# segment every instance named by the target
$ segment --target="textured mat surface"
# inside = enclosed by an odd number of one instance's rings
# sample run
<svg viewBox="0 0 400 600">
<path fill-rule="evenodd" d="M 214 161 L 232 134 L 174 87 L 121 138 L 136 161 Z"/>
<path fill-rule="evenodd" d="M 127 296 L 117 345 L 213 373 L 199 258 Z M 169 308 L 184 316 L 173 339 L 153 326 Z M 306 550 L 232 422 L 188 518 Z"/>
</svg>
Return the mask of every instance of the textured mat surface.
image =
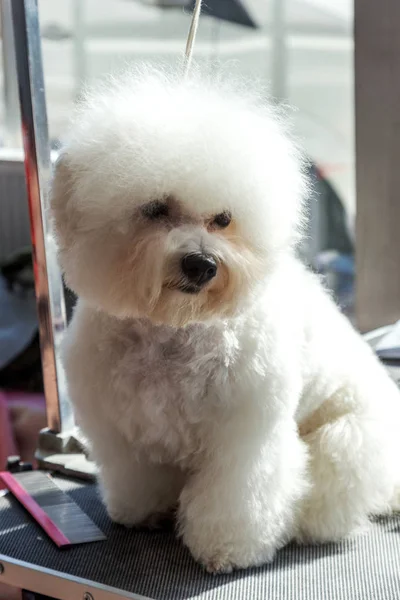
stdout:
<svg viewBox="0 0 400 600">
<path fill-rule="evenodd" d="M 193 562 L 189 554 L 175 538 L 172 532 L 164 531 L 152 532 L 127 530 L 110 522 L 100 501 L 95 486 L 58 479 L 59 483 L 108 536 L 108 541 L 59 551 L 45 536 L 13 498 L 7 496 L 0 499 L 0 553 L 24 561 L 158 600 L 184 600 L 188 599 L 215 600 L 394 600 L 400 598 L 400 516 L 372 524 L 370 532 L 350 542 L 314 547 L 289 546 L 279 553 L 274 563 L 266 567 L 219 576 L 208 575 Z"/>
</svg>

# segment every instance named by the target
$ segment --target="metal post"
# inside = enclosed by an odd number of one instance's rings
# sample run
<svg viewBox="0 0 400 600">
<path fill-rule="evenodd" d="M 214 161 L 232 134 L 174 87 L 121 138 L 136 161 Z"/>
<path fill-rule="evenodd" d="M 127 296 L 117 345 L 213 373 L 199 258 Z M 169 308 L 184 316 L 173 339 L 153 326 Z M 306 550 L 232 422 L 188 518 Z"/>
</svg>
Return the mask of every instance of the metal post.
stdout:
<svg viewBox="0 0 400 600">
<path fill-rule="evenodd" d="M 66 317 L 62 279 L 57 264 L 55 246 L 51 233 L 48 212 L 47 187 L 51 172 L 51 168 L 40 36 L 37 0 L 11 0 L 13 33 L 15 42 L 15 50 L 25 163 L 26 180 L 30 215 L 35 281 L 45 394 L 46 400 L 48 427 L 57 434 L 73 426 L 72 412 L 66 391 L 65 380 L 59 357 L 59 345 L 66 326 Z"/>
<path fill-rule="evenodd" d="M 16 67 L 14 47 L 14 40 L 12 24 L 11 7 L 12 0 L 0 0 L 0 10 L 2 30 L 2 54 L 4 86 L 3 90 L 4 96 L 5 117 L 4 122 L 4 136 L 3 145 L 9 148 L 17 148 L 21 147 L 20 118 L 18 104 L 18 88 L 16 74 Z"/>
<path fill-rule="evenodd" d="M 81 94 L 83 84 L 86 78 L 87 72 L 85 42 L 85 24 L 86 4 L 86 0 L 74 0 L 73 7 L 74 38 L 74 64 L 75 86 L 75 99 L 78 100 Z"/>
<path fill-rule="evenodd" d="M 271 82 L 272 88 L 271 92 L 274 100 L 278 103 L 286 101 L 288 92 L 287 87 L 288 51 L 286 41 L 286 0 L 273 0 L 272 9 L 271 27 L 272 47 Z"/>
</svg>

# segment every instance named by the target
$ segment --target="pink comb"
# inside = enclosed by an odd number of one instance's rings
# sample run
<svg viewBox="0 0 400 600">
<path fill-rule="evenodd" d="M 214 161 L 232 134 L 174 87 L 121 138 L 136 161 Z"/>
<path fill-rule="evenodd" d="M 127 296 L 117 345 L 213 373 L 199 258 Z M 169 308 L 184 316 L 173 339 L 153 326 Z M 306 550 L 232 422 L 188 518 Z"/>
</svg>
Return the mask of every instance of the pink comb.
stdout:
<svg viewBox="0 0 400 600">
<path fill-rule="evenodd" d="M 38 471 L 31 471 L 14 474 L 7 472 L 0 472 L 0 479 L 6 487 L 18 500 L 60 549 L 72 545 L 97 541 L 106 540 L 105 535 L 100 530 L 72 499 L 60 489 L 48 474 Z"/>
</svg>

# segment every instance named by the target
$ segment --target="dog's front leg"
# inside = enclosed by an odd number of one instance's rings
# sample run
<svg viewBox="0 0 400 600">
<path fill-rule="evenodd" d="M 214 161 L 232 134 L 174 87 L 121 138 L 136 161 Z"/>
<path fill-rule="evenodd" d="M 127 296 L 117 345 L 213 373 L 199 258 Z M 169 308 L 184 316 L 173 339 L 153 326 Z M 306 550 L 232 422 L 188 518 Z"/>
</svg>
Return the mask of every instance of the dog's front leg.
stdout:
<svg viewBox="0 0 400 600">
<path fill-rule="evenodd" d="M 217 424 L 206 455 L 184 488 L 180 498 L 179 519 L 183 540 L 195 558 L 211 572 L 228 572 L 235 568 L 243 568 L 271 561 L 277 549 L 286 543 L 293 535 L 296 507 L 306 488 L 305 479 L 306 453 L 304 443 L 299 439 L 294 421 L 287 417 L 278 419 L 273 425 L 265 423 L 255 415 L 247 416 L 243 410 L 227 422 Z"/>
<path fill-rule="evenodd" d="M 128 526 L 142 526 L 151 528 L 157 527 L 176 506 L 182 484 L 182 473 L 177 469 L 162 465 L 156 465 L 144 460 L 138 460 L 134 458 L 120 457 L 118 462 L 111 463 L 107 462 L 100 464 L 100 480 L 103 498 L 109 515 L 113 521 Z"/>
<path fill-rule="evenodd" d="M 110 426 L 100 428 L 98 423 L 95 431 L 91 421 L 85 429 L 90 432 L 91 446 L 91 455 L 97 464 L 99 472 L 99 480 L 102 497 L 110 517 L 113 521 L 128 526 L 157 526 L 158 519 L 163 520 L 166 514 L 176 507 L 183 484 L 184 476 L 180 469 L 172 466 L 152 463 L 143 453 L 138 454 L 121 434 Z"/>
</svg>

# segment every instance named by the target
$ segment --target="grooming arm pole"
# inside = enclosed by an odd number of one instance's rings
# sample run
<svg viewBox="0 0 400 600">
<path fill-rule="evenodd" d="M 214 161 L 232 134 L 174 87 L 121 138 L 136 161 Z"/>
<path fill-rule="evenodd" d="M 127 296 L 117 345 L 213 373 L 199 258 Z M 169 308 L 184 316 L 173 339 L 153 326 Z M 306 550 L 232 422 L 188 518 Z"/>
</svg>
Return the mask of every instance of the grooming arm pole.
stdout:
<svg viewBox="0 0 400 600">
<path fill-rule="evenodd" d="M 71 409 L 67 397 L 57 350 L 66 326 L 66 318 L 62 280 L 56 261 L 55 247 L 51 234 L 48 216 L 48 205 L 47 190 L 51 172 L 50 151 L 48 131 L 37 0 L 10 0 L 15 51 L 25 164 L 25 171 L 29 206 L 35 282 L 44 385 L 45 391 L 48 426 L 52 432 L 59 433 L 73 425 Z"/>
<path fill-rule="evenodd" d="M 47 119 L 39 20 L 37 0 L 2 0 L 8 3 L 11 19 L 10 27 L 13 33 L 25 160 L 25 168 L 29 207 L 33 253 L 33 259 L 42 363 L 48 425 L 48 429 L 41 432 L 36 456 L 41 467 L 79 476 L 93 478 L 95 466 L 86 459 L 82 445 L 77 439 L 72 409 L 68 396 L 64 372 L 60 360 L 60 344 L 67 325 L 62 277 L 57 262 L 56 248 L 49 221 L 48 186 L 51 173 L 51 163 Z"/>
</svg>

